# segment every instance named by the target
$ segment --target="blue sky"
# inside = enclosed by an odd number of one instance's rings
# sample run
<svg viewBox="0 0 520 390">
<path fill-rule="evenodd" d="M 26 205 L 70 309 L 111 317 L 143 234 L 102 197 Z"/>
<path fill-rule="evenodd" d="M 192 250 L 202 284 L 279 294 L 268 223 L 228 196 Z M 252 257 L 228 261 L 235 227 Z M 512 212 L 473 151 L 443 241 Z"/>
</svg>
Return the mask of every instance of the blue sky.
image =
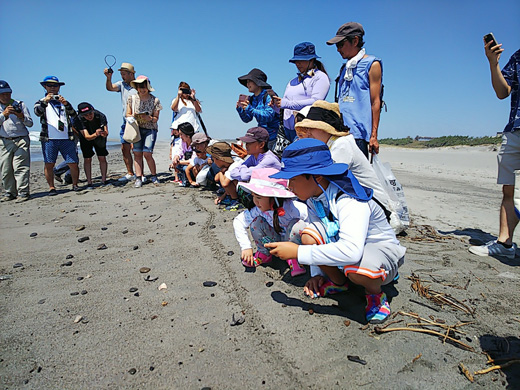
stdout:
<svg viewBox="0 0 520 390">
<path fill-rule="evenodd" d="M 367 52 L 383 59 L 383 78 L 388 112 L 382 114 L 379 133 L 381 138 L 414 136 L 465 135 L 480 136 L 494 134 L 506 125 L 510 100 L 498 101 L 490 84 L 489 67 L 483 51 L 482 36 L 491 31 L 505 49 L 500 62 L 502 67 L 520 46 L 520 1 L 510 1 L 311 1 L 158 1 L 148 2 L 129 0 L 124 1 L 50 2 L 20 1 L 3 2 L 0 35 L 4 44 L 0 62 L 0 78 L 8 81 L 13 89 L 13 98 L 32 104 L 44 94 L 39 82 L 47 75 L 57 75 L 65 84 L 60 93 L 75 105 L 86 100 L 108 116 L 111 137 L 115 138 L 122 121 L 119 95 L 105 90 L 104 56 L 112 53 L 117 59 L 117 65 L 124 61 L 133 63 L 138 73 L 149 77 L 164 108 L 159 121 L 159 139 L 168 139 L 171 116 L 170 105 L 180 81 L 186 81 L 195 89 L 203 107 L 203 117 L 212 138 L 235 138 L 254 125 L 241 122 L 235 109 L 238 94 L 248 92 L 236 79 L 254 67 L 262 69 L 276 92 L 282 95 L 289 80 L 295 76 L 296 67 L 288 61 L 296 44 L 305 41 L 313 42 L 332 80 L 336 77 L 342 60 L 335 48 L 324 44 L 344 22 L 357 21 L 364 26 Z M 326 99 L 333 102 L 334 82 Z M 40 130 L 37 122 L 32 130 Z M 114 80 L 120 79 L 116 70 Z"/>
</svg>

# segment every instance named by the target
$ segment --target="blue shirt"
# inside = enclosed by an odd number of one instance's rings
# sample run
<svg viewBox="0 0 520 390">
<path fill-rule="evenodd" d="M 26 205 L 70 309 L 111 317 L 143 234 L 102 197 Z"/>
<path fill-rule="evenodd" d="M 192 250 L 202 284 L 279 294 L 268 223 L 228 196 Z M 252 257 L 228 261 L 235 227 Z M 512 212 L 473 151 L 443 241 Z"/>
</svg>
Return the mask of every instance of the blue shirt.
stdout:
<svg viewBox="0 0 520 390">
<path fill-rule="evenodd" d="M 350 82 L 344 79 L 346 69 L 344 68 L 340 74 L 339 89 L 339 98 L 338 102 L 340 111 L 342 113 L 345 125 L 348 126 L 355 139 L 363 139 L 369 143 L 372 132 L 372 113 L 370 93 L 369 71 L 374 61 L 379 61 L 382 70 L 382 60 L 370 55 L 358 61 L 357 67 L 353 69 L 353 78 Z"/>
<path fill-rule="evenodd" d="M 517 50 L 512 56 L 502 70 L 502 73 L 507 83 L 511 88 L 511 108 L 508 122 L 503 132 L 508 132 L 520 130 L 520 96 L 519 92 L 520 76 L 520 50 Z"/>
<path fill-rule="evenodd" d="M 279 116 L 269 104 L 271 102 L 271 98 L 268 94 L 264 102 L 264 96 L 267 92 L 263 90 L 258 96 L 249 97 L 250 100 L 248 105 L 245 110 L 237 106 L 237 111 L 243 122 L 248 123 L 254 118 L 258 121 L 258 126 L 266 129 L 269 134 L 269 140 L 275 140 L 279 126 Z"/>
</svg>

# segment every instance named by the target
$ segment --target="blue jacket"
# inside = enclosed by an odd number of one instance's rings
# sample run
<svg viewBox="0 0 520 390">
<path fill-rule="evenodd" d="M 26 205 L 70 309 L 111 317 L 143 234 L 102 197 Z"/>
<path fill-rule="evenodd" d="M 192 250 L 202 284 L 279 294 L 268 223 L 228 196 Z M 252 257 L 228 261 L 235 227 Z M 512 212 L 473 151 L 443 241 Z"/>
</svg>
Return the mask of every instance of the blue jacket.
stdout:
<svg viewBox="0 0 520 390">
<path fill-rule="evenodd" d="M 266 129 L 269 133 L 269 140 L 275 140 L 279 126 L 279 116 L 269 104 L 271 102 L 271 98 L 268 94 L 264 104 L 264 96 L 267 92 L 264 90 L 257 96 L 253 96 L 249 98 L 250 100 L 248 105 L 245 110 L 240 107 L 237 107 L 237 111 L 243 122 L 247 123 L 251 121 L 255 118 L 258 122 L 258 126 Z"/>
</svg>

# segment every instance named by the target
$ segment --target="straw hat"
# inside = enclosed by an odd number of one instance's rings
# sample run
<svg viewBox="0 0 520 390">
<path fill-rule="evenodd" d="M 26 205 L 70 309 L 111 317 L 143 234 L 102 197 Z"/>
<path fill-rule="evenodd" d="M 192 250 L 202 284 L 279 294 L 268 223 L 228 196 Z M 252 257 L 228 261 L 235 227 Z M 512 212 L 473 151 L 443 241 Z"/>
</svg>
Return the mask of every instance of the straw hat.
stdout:
<svg viewBox="0 0 520 390">
<path fill-rule="evenodd" d="M 316 129 L 324 131 L 329 134 L 336 136 L 344 136 L 349 134 L 348 129 L 343 124 L 340 113 L 339 106 L 337 103 L 332 103 L 322 100 L 317 100 L 312 105 L 307 114 L 305 119 L 295 124 L 295 129 L 305 130 L 306 129 Z"/>
</svg>

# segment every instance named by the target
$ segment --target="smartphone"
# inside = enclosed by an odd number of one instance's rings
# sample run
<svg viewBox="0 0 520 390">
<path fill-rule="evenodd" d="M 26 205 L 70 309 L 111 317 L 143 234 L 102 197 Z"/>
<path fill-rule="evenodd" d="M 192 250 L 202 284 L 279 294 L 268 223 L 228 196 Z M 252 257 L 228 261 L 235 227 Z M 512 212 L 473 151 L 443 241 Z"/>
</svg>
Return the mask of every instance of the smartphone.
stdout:
<svg viewBox="0 0 520 390">
<path fill-rule="evenodd" d="M 243 94 L 240 94 L 239 97 L 239 102 L 243 102 L 248 101 L 248 96 Z"/>
<path fill-rule="evenodd" d="M 491 48 L 497 45 L 497 42 L 492 32 L 490 32 L 484 36 L 484 40 L 486 43 L 487 44 L 489 42 L 493 42 L 489 47 Z"/>
<path fill-rule="evenodd" d="M 184 94 L 191 94 L 191 89 L 185 88 L 181 88 L 181 92 Z"/>
</svg>

